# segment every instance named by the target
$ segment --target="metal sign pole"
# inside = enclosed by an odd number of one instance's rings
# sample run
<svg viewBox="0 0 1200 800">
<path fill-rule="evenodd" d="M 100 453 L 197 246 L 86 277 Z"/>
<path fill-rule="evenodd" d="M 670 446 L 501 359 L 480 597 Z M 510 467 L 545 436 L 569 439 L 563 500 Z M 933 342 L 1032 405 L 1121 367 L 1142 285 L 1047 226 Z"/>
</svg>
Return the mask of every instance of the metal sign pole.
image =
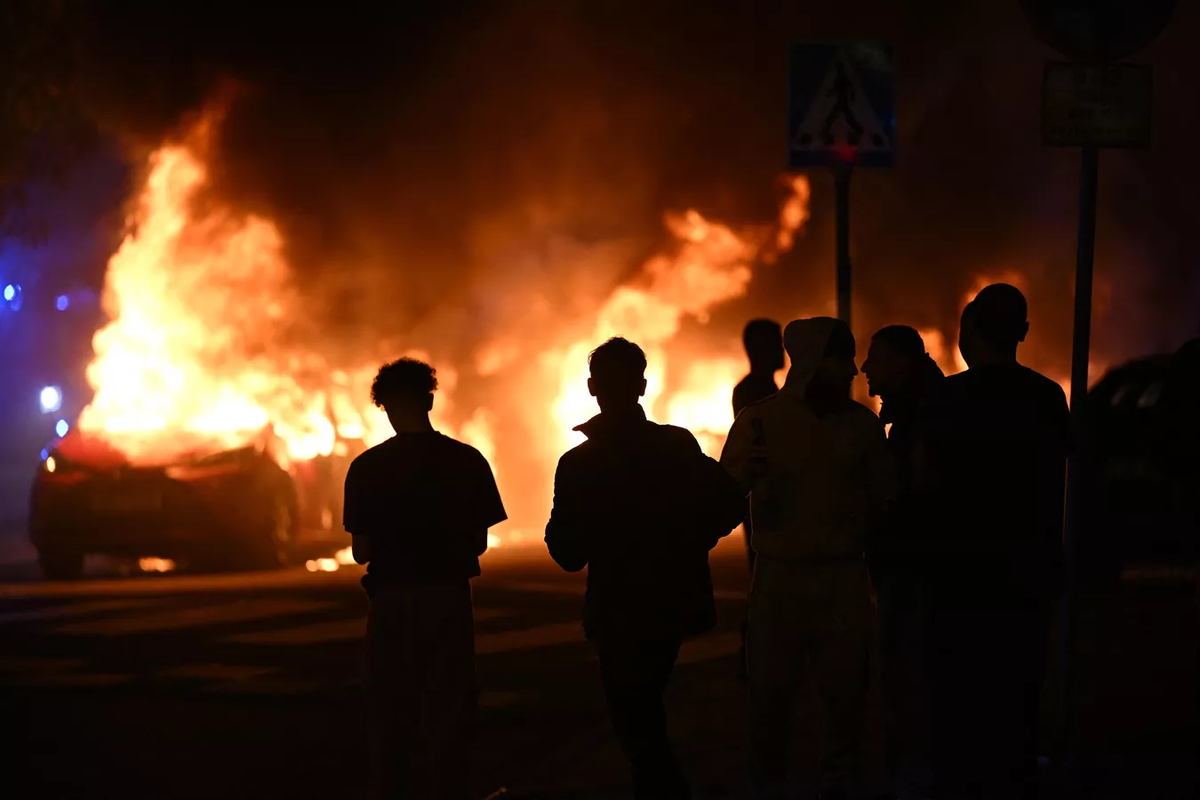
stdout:
<svg viewBox="0 0 1200 800">
<path fill-rule="evenodd" d="M 1082 147 L 1075 295 L 1070 406 L 1077 421 L 1088 391 L 1088 369 L 1092 304 L 1093 267 L 1096 219 L 1098 164 L 1098 148 L 1092 144 Z"/>
<path fill-rule="evenodd" d="M 1070 753 L 1074 737 L 1075 652 L 1073 647 L 1077 610 L 1076 556 L 1084 497 L 1083 462 L 1080 446 L 1084 432 L 1083 415 L 1088 388 L 1088 380 L 1098 173 L 1098 147 L 1086 144 L 1082 147 L 1074 311 L 1074 322 L 1070 398 L 1070 405 L 1075 441 L 1067 472 L 1065 516 L 1063 543 L 1067 569 L 1067 584 L 1062 609 L 1059 649 L 1059 753 Z"/>
<path fill-rule="evenodd" d="M 889 168 L 895 161 L 896 123 L 894 88 L 894 61 L 890 45 L 868 42 L 791 44 L 788 53 L 788 168 L 800 170 L 816 167 L 830 167 L 834 178 L 836 209 L 836 316 L 848 325 L 852 325 L 852 273 L 850 259 L 850 179 L 854 167 Z"/>
<path fill-rule="evenodd" d="M 852 287 L 849 245 L 849 187 L 852 168 L 849 163 L 839 163 L 833 167 L 836 192 L 836 271 L 837 316 L 851 327 L 851 303 Z"/>
</svg>

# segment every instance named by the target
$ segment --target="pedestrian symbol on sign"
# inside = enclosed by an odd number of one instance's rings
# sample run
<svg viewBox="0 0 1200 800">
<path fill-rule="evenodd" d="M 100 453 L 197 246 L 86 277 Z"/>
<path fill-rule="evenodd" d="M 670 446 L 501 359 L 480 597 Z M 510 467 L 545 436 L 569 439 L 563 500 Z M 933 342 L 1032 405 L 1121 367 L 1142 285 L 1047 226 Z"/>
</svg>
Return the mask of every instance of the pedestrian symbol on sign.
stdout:
<svg viewBox="0 0 1200 800">
<path fill-rule="evenodd" d="M 890 137 L 883 130 L 853 68 L 840 50 L 832 63 L 793 140 L 793 150 L 838 150 L 851 148 L 857 151 L 891 151 Z"/>
<path fill-rule="evenodd" d="M 849 227 L 849 182 L 853 167 L 891 167 L 895 156 L 894 64 L 891 47 L 880 42 L 800 43 L 788 48 L 788 115 L 787 120 L 788 168 L 833 167 L 836 194 L 837 316 L 849 325 L 851 321 L 851 277 Z"/>
</svg>

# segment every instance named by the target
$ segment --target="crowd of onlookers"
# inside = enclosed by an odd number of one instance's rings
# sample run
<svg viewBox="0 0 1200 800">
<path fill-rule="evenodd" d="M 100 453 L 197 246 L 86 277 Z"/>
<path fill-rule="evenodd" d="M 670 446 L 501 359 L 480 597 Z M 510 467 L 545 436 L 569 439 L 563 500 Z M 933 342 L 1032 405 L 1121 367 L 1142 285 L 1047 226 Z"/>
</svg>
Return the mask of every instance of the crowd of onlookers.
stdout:
<svg viewBox="0 0 1200 800">
<path fill-rule="evenodd" d="M 858 372 L 856 342 L 847 324 L 832 318 L 750 322 L 743 336 L 752 369 L 732 394 L 736 418 L 718 462 L 704 455 L 690 431 L 649 421 L 639 402 L 646 389 L 646 356 L 636 344 L 616 337 L 591 353 L 588 386 L 600 413 L 576 427 L 587 439 L 560 458 L 545 541 L 553 560 L 568 571 L 588 570 L 584 628 L 596 649 L 613 727 L 630 765 L 635 797 L 671 800 L 691 795 L 668 738 L 662 695 L 684 639 L 713 629 L 716 617 L 708 554 L 717 541 L 744 522 L 752 580 L 739 663 L 748 698 L 750 787 L 756 798 L 786 797 L 790 725 L 798 691 L 814 686 L 823 712 L 822 799 L 854 797 L 860 786 L 872 639 L 881 641 L 887 768 L 897 798 L 1024 798 L 1035 793 L 1038 714 L 1052 603 L 1065 580 L 1061 544 L 1065 463 L 1073 440 L 1066 399 L 1059 385 L 1018 363 L 1017 352 L 1029 329 L 1025 299 L 1016 288 L 999 283 L 983 289 L 962 312 L 959 346 L 968 370 L 946 378 L 913 328 L 894 324 L 875 333 L 862 366 L 872 395 L 883 400 L 879 416 L 850 396 Z M 470 579 L 477 574 L 489 527 L 507 518 L 488 463 L 475 449 L 433 431 L 428 415 L 438 383 L 432 366 L 404 358 L 381 369 L 371 390 L 397 435 L 356 458 L 346 478 L 345 520 L 371 601 L 367 639 L 373 797 L 408 797 L 417 780 L 428 797 L 468 797 L 468 742 L 476 697 Z M 774 382 L 786 351 L 791 363 L 782 388 Z"/>
</svg>

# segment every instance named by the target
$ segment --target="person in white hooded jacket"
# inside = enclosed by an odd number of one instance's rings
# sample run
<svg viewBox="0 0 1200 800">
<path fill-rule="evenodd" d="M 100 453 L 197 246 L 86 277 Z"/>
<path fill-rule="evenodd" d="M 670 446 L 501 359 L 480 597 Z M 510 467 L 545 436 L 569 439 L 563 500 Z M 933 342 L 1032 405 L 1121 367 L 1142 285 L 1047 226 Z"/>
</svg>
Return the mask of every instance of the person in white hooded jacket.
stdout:
<svg viewBox="0 0 1200 800">
<path fill-rule="evenodd" d="M 818 694 L 826 723 L 821 768 L 822 799 L 846 797 L 854 790 L 860 768 L 868 679 L 868 656 L 874 621 L 864 550 L 874 527 L 880 523 L 897 491 L 896 465 L 887 447 L 883 425 L 874 413 L 849 397 L 856 370 L 854 336 L 844 322 L 825 317 L 792 321 L 785 329 L 784 342 L 792 364 L 782 391 L 747 408 L 735 419 L 720 461 L 751 495 L 752 546 L 758 557 L 750 596 L 747 647 L 751 776 L 758 797 L 784 797 L 787 747 L 795 695 L 807 670 Z"/>
</svg>

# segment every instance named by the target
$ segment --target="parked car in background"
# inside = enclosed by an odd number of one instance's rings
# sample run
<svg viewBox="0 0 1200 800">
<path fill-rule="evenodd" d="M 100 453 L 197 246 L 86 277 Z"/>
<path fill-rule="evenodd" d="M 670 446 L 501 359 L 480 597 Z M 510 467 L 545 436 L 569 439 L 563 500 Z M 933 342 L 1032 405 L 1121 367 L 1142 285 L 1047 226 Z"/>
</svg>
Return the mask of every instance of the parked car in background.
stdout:
<svg viewBox="0 0 1200 800">
<path fill-rule="evenodd" d="M 1174 354 L 1137 359 L 1109 371 L 1089 392 L 1083 418 L 1083 438 L 1079 445 L 1086 491 L 1083 522 L 1076 550 L 1081 577 L 1088 583 L 1101 584 L 1115 580 L 1126 566 L 1146 563 L 1175 565 L 1200 563 L 1200 469 L 1200 339 L 1190 341 Z"/>
</svg>

